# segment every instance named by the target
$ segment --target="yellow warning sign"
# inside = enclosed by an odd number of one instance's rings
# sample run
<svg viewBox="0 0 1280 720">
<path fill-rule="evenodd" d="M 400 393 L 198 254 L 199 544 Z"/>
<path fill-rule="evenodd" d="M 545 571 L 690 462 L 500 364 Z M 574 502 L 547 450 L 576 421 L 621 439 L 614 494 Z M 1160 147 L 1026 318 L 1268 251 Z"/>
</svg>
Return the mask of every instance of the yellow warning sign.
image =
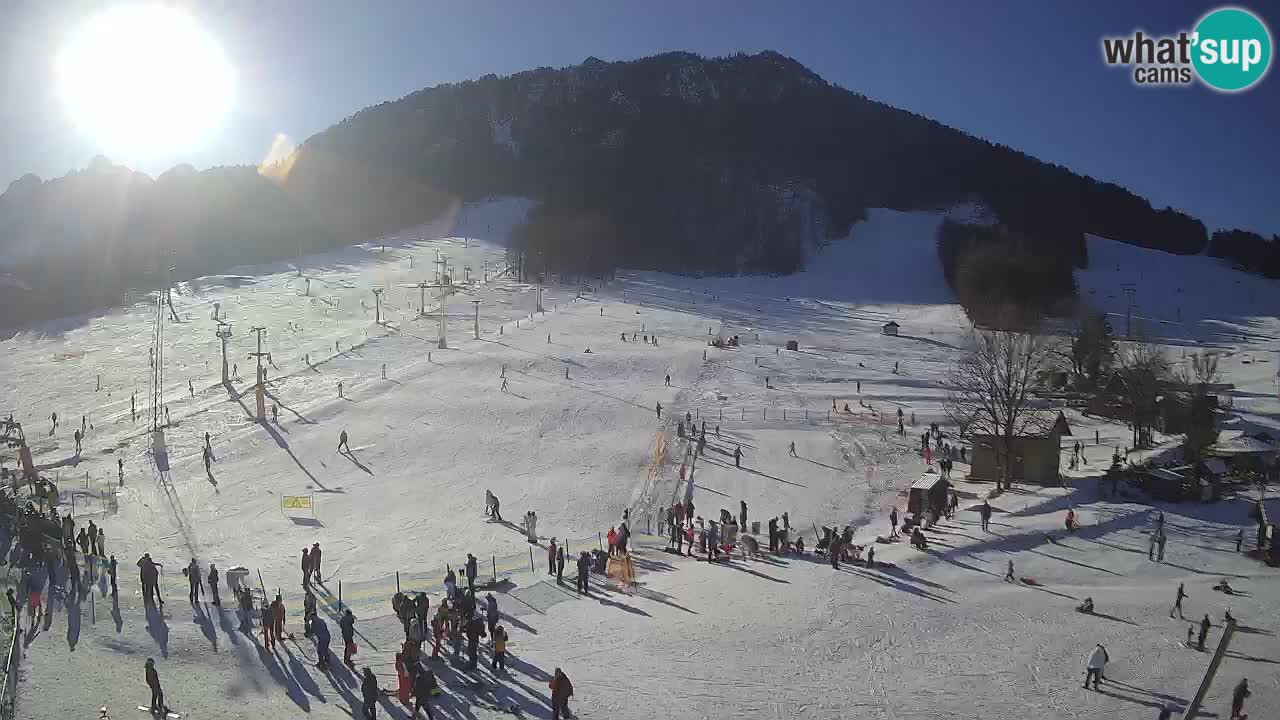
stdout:
<svg viewBox="0 0 1280 720">
<path fill-rule="evenodd" d="M 282 507 L 285 509 L 302 509 L 309 510 L 313 509 L 312 496 L 282 496 Z"/>
</svg>

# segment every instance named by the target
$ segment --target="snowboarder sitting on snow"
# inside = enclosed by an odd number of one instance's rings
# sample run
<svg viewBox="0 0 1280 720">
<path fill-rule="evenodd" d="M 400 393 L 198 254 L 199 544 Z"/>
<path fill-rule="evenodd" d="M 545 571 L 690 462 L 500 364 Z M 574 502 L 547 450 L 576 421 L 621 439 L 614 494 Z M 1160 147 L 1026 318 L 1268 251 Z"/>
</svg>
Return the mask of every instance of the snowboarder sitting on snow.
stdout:
<svg viewBox="0 0 1280 720">
<path fill-rule="evenodd" d="M 1077 611 L 1088 614 L 1092 614 L 1094 611 L 1094 603 L 1091 597 L 1086 597 L 1085 601 L 1081 605 L 1077 607 Z"/>
<path fill-rule="evenodd" d="M 1214 585 L 1212 589 L 1231 595 L 1235 594 L 1235 591 L 1231 588 L 1227 579 L 1223 578 L 1220 582 Z"/>
<path fill-rule="evenodd" d="M 926 537 L 918 526 L 912 529 L 911 542 L 912 546 L 922 551 L 926 550 L 928 546 Z"/>
</svg>

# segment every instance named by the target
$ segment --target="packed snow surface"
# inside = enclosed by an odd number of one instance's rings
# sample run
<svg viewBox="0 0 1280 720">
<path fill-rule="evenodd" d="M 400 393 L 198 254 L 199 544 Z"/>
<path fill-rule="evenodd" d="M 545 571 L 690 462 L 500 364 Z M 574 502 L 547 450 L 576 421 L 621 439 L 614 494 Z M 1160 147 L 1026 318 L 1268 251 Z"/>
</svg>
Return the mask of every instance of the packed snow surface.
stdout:
<svg viewBox="0 0 1280 720">
<path fill-rule="evenodd" d="M 1127 427 L 1068 411 L 1074 440 L 1084 443 L 1087 461 L 1062 488 L 1025 487 L 997 498 L 989 533 L 973 511 L 992 486 L 960 482 L 961 512 L 929 533 L 928 553 L 899 542 L 875 545 L 878 567 L 833 567 L 811 554 L 709 563 L 662 552 L 663 539 L 642 534 L 657 510 L 688 496 L 707 520 L 747 502 L 749 523 L 787 514 L 811 548 L 817 526 L 851 525 L 860 544 L 888 534 L 887 512 L 925 468 L 918 436 L 943 416 L 944 380 L 970 329 L 938 271 L 933 236 L 942 214 L 876 211 L 794 277 L 702 278 L 622 271 L 612 282 L 558 276 L 524 284 L 506 274 L 503 244 L 529 203 L 510 199 L 467 206 L 444 222 L 328 253 L 184 283 L 173 294 L 179 322 L 165 322 L 162 361 L 171 473 L 160 475 L 151 461 L 149 361 L 155 313 L 153 295 L 121 309 L 39 325 L 0 342 L 0 412 L 22 422 L 38 466 L 60 482 L 62 503 L 100 524 L 122 570 L 118 604 L 99 586 L 78 604 L 55 600 L 47 626 L 25 636 L 16 712 L 20 718 L 131 716 L 147 700 L 142 661 L 155 657 L 169 704 L 185 718 L 359 717 L 359 678 L 339 666 L 322 673 L 300 628 L 300 549 L 318 542 L 324 549 L 322 607 L 328 616 L 340 593 L 359 618 L 357 668 L 372 667 L 384 688 L 395 688 L 393 656 L 404 636 L 389 606 L 397 581 L 439 596 L 443 571 L 476 554 L 482 579 L 498 571 L 497 596 L 511 640 L 507 674 L 490 670 L 486 650 L 472 686 L 459 664 L 431 663 L 446 691 L 434 708 L 448 718 L 497 718 L 509 703 L 536 717 L 550 717 L 548 680 L 558 666 L 574 681 L 573 712 L 582 718 L 1046 718 L 1155 717 L 1162 703 L 1182 709 L 1195 693 L 1229 608 L 1241 624 L 1208 696 L 1206 710 L 1226 719 L 1234 684 L 1249 677 L 1251 717 L 1280 717 L 1280 618 L 1274 606 L 1280 574 L 1234 551 L 1251 497 L 1204 505 L 1163 505 L 1169 541 L 1165 563 L 1147 560 L 1153 506 L 1100 495 L 1098 478 L 1113 448 L 1127 446 Z M 1236 390 L 1226 423 L 1276 428 L 1277 287 L 1204 258 L 1183 258 L 1092 237 L 1080 291 L 1122 330 L 1128 316 L 1175 357 L 1212 348 Z M 191 560 L 249 568 L 254 587 L 282 589 L 296 640 L 266 651 L 259 635 L 241 635 L 224 586 L 224 609 L 184 604 L 180 568 Z M 634 593 L 592 578 L 593 598 L 576 597 L 574 556 L 619 522 L 625 509 L 637 531 Z M 144 613 L 133 564 L 144 551 L 165 564 L 165 612 Z M 268 421 L 255 420 L 253 326 L 265 327 Z M 687 446 L 675 426 L 687 413 L 708 431 L 707 451 L 679 478 Z M 1099 692 L 1081 689 L 1086 658 L 1098 642 L 1112 657 Z M 552 537 L 571 541 L 563 588 L 546 574 L 546 546 Z M 226 353 L 238 376 L 222 385 L 214 306 L 233 331 Z M 455 282 L 444 307 L 446 350 L 439 347 L 440 289 L 412 287 L 435 281 L 440 266 Z M 1184 646 L 1187 626 L 1207 613 L 1214 624 L 1204 653 Z M 504 523 L 490 522 L 483 512 L 486 489 L 499 496 Z M 1169 617 L 1175 588 L 1186 583 L 1185 621 Z M 529 544 L 521 526 L 527 510 L 537 511 L 538 547 Z M 1224 576 L 1247 595 L 1227 597 L 1210 588 Z M 284 509 L 284 496 L 313 498 L 314 510 Z M 1062 516 L 1073 505 L 1084 527 L 1068 535 Z M 70 436 L 83 417 L 89 430 L 79 455 Z M 718 350 L 707 342 L 734 336 L 742 346 Z M 381 712 L 408 717 L 392 694 Z M 1088 595 L 1098 606 L 1093 616 L 1073 609 Z M 207 473 L 201 456 L 207 432 L 214 456 Z M 1125 286 L 1136 287 L 1136 309 L 1126 312 Z M 378 325 L 372 288 L 383 288 Z M 1019 582 L 1002 581 L 1011 560 Z M 335 449 L 345 429 L 351 452 Z M 898 409 L 909 427 L 896 435 Z"/>
</svg>

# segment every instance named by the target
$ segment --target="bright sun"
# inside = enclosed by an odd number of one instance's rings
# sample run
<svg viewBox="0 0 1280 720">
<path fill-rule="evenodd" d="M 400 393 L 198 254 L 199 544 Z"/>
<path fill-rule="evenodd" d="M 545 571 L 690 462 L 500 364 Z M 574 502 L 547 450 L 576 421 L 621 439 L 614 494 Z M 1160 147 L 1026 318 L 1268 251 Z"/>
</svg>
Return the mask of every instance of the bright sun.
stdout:
<svg viewBox="0 0 1280 720">
<path fill-rule="evenodd" d="M 155 5 L 121 6 L 90 18 L 73 32 L 57 56 L 55 66 L 58 93 L 76 127 L 108 154 L 133 160 L 153 156 L 159 151 L 185 151 L 205 137 L 220 123 L 230 103 L 234 82 L 233 73 L 220 48 L 192 17 L 176 9 Z"/>
</svg>

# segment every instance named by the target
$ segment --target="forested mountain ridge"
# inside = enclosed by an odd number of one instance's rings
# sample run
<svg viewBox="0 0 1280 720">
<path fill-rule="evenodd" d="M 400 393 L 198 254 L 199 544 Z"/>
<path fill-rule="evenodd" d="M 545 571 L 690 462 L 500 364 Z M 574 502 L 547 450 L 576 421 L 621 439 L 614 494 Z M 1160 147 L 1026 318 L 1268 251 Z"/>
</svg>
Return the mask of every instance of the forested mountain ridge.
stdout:
<svg viewBox="0 0 1280 720">
<path fill-rule="evenodd" d="M 1200 253 L 1209 241 L 1202 222 L 1171 209 L 1159 209 L 1119 186 L 1098 181 L 831 85 L 796 61 L 773 52 L 710 59 L 687 53 L 669 53 L 631 61 L 605 62 L 594 58 L 562 69 L 544 68 L 429 88 L 363 110 L 310 138 L 271 167 L 176 168 L 153 180 L 97 158 L 88 168 L 55 180 L 19 179 L 0 198 L 0 263 L 17 283 L 0 283 L 6 325 L 114 302 L 128 286 L 154 286 L 162 269 L 176 267 L 175 278 L 190 277 L 372 237 L 431 219 L 458 201 L 496 195 L 523 195 L 540 203 L 516 239 L 557 269 L 598 269 L 619 265 L 686 272 L 791 272 L 802 267 L 815 246 L 843 236 L 867 208 L 922 209 L 969 201 L 982 203 L 1027 239 L 1083 266 L 1085 232 L 1176 253 Z"/>
</svg>

